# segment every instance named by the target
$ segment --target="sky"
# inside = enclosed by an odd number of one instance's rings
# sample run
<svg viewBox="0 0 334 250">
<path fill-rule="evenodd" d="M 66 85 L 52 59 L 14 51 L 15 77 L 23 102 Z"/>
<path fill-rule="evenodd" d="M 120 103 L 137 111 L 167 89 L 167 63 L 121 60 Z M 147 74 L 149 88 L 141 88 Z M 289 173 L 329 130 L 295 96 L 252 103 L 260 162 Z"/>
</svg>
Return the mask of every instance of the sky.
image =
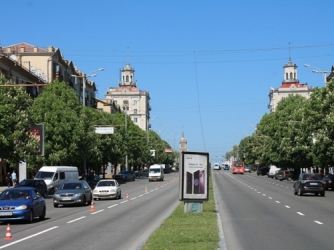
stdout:
<svg viewBox="0 0 334 250">
<path fill-rule="evenodd" d="M 312 68 L 306 68 L 303 64 L 309 64 L 323 71 L 330 71 L 334 61 L 334 36 L 331 30 L 333 19 L 334 0 L 167 0 L 129 0 L 125 1 L 113 0 L 60 0 L 56 1 L 40 0 L 0 0 L 4 9 L 1 14 L 0 45 L 4 47 L 23 42 L 42 48 L 52 46 L 59 49 L 66 60 L 71 60 L 78 69 L 88 74 L 102 67 L 104 71 L 98 73 L 94 80 L 98 89 L 97 97 L 103 99 L 108 87 L 117 87 L 121 69 L 129 62 L 134 69 L 138 90 L 149 90 L 151 111 L 151 129 L 156 132 L 175 149 L 179 150 L 179 141 L 183 132 L 187 142 L 188 151 L 208 152 L 212 161 L 221 161 L 227 153 L 245 137 L 252 134 L 264 114 L 269 113 L 269 92 L 271 87 L 276 88 L 280 87 L 284 78 L 283 67 L 290 59 L 298 66 L 298 78 L 301 83 L 307 83 L 311 87 L 324 87 L 323 74 L 312 73 Z"/>
</svg>

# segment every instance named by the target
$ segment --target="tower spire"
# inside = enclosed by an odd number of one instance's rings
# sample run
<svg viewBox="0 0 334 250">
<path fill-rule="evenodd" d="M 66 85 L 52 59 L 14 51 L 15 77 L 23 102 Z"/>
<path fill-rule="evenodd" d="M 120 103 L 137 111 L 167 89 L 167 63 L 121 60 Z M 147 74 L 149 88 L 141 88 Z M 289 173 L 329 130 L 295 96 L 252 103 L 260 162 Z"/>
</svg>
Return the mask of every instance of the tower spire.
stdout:
<svg viewBox="0 0 334 250">
<path fill-rule="evenodd" d="M 291 50 L 290 41 L 289 44 L 289 61 L 291 61 Z"/>
</svg>

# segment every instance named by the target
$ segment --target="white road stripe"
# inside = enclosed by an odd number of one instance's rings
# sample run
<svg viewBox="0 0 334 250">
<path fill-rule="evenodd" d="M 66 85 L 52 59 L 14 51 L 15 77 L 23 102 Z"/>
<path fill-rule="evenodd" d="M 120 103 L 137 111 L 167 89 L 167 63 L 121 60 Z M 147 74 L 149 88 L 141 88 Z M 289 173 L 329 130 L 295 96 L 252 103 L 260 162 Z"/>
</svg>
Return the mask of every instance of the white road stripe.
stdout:
<svg viewBox="0 0 334 250">
<path fill-rule="evenodd" d="M 129 200 L 134 200 L 138 198 L 136 197 L 132 198 Z"/>
<path fill-rule="evenodd" d="M 58 228 L 58 226 L 57 226 L 50 228 L 46 230 L 40 232 L 27 237 L 21 239 L 11 243 L 1 246 L 0 249 L 6 248 L 7 247 L 18 243 L 27 239 L 29 239 L 36 236 L 52 230 Z"/>
<path fill-rule="evenodd" d="M 272 197 L 267 197 L 270 199 L 272 199 Z"/>
<path fill-rule="evenodd" d="M 281 203 L 278 201 L 276 201 L 276 203 Z"/>
<path fill-rule="evenodd" d="M 83 217 L 78 218 L 71 221 L 66 222 L 68 223 L 71 223 L 82 219 L 86 217 L 87 216 L 83 216 Z"/>
<path fill-rule="evenodd" d="M 128 200 L 127 200 L 120 202 L 120 204 L 122 204 L 128 202 Z"/>
<path fill-rule="evenodd" d="M 298 212 L 296 213 L 302 216 L 304 216 L 304 214 L 300 212 Z"/>
<path fill-rule="evenodd" d="M 263 194 L 263 196 L 266 196 L 266 194 Z"/>
<path fill-rule="evenodd" d="M 290 208 L 290 206 L 285 205 L 286 208 Z"/>
<path fill-rule="evenodd" d="M 322 225 L 323 223 L 319 221 L 313 221 L 316 223 Z"/>
<path fill-rule="evenodd" d="M 145 194 L 142 194 L 137 197 L 141 197 Z"/>
<path fill-rule="evenodd" d="M 114 204 L 114 205 L 108 207 L 108 208 L 112 208 L 113 207 L 118 206 L 118 204 Z"/>
<path fill-rule="evenodd" d="M 96 214 L 101 212 L 105 210 L 103 209 L 101 210 L 99 210 L 95 212 L 91 213 L 92 214 Z"/>
</svg>

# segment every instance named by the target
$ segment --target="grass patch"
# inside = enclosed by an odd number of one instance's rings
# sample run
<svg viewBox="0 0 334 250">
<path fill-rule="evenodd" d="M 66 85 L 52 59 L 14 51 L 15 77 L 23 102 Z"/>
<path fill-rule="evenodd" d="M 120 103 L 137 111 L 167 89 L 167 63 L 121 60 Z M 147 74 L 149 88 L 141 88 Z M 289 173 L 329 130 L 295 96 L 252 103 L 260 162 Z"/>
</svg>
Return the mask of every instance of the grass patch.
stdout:
<svg viewBox="0 0 334 250">
<path fill-rule="evenodd" d="M 142 246 L 141 250 L 156 250 L 161 249 L 165 250 L 172 249 L 190 249 L 188 250 L 201 249 L 205 250 L 212 249 L 217 249 L 219 242 L 219 229 L 217 223 L 217 213 L 214 199 L 212 179 L 210 175 L 209 182 L 209 201 L 203 203 L 203 213 L 184 213 L 184 204 L 182 201 L 176 209 L 161 225 L 149 238 L 146 243 Z"/>
</svg>

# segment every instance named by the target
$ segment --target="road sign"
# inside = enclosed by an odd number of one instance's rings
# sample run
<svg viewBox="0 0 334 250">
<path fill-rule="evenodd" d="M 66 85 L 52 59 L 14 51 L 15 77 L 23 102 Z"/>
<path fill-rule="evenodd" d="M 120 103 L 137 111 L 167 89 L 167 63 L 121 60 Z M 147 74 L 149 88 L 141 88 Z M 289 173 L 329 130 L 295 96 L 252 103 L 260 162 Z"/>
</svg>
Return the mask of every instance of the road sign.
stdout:
<svg viewBox="0 0 334 250">
<path fill-rule="evenodd" d="M 114 134 L 114 127 L 95 127 L 95 133 L 100 134 Z"/>
</svg>

